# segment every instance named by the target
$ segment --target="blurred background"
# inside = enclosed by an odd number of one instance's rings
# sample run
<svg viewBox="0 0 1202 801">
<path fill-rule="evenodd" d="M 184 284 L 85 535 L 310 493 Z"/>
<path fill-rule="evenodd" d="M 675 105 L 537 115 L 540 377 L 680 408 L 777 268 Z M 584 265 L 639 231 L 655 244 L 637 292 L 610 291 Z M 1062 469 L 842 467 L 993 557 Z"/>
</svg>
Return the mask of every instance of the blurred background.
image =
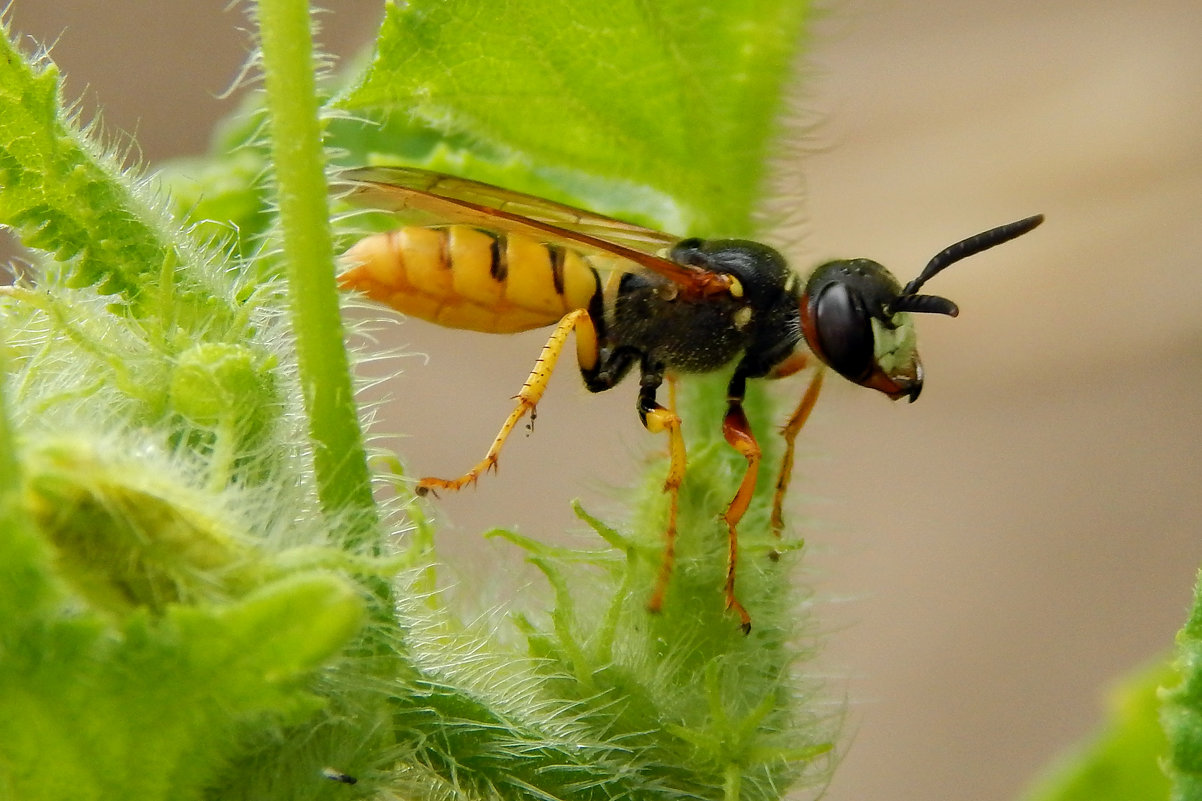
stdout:
<svg viewBox="0 0 1202 801">
<path fill-rule="evenodd" d="M 832 380 L 802 440 L 792 518 L 804 522 L 827 648 L 817 669 L 832 677 L 832 693 L 851 700 L 848 753 L 826 797 L 836 800 L 1012 799 L 1053 755 L 1093 729 L 1108 681 L 1165 653 L 1184 618 L 1202 551 L 1202 456 L 1202 5 L 1195 0 L 1018 0 L 1014 2 L 847 0 L 826 11 L 813 29 L 803 102 L 819 124 L 805 135 L 804 233 L 792 255 L 801 270 L 833 256 L 868 256 L 889 265 L 904 282 L 946 244 L 1001 223 L 1042 211 L 1048 222 L 1029 236 L 958 265 L 928 287 L 960 304 L 962 316 L 919 321 L 928 385 L 913 407 Z M 7 13 L 14 29 L 48 43 L 86 115 L 102 103 L 108 132 L 133 136 L 146 163 L 205 150 L 210 123 L 234 106 L 219 97 L 239 73 L 247 50 L 246 18 L 215 3 L 160 3 L 147 0 L 16 0 Z M 500 571 L 538 587 L 514 551 L 479 539 L 481 529 L 511 524 L 536 537 L 575 527 L 567 502 L 581 495 L 597 510 L 658 442 L 645 435 L 633 411 L 634 386 L 588 397 L 568 366 L 552 383 L 533 437 L 514 437 L 496 477 L 438 507 L 464 554 L 455 565 L 466 586 L 486 583 Z M 543 334 L 506 338 L 449 332 L 414 322 L 385 327 L 386 341 L 429 356 L 391 363 L 406 374 L 389 384 L 377 431 L 410 433 L 401 449 L 419 474 L 455 474 L 483 453 L 538 352 Z M 381 13 L 379 0 L 338 0 L 324 19 L 323 45 L 346 56 L 368 41 Z"/>
</svg>

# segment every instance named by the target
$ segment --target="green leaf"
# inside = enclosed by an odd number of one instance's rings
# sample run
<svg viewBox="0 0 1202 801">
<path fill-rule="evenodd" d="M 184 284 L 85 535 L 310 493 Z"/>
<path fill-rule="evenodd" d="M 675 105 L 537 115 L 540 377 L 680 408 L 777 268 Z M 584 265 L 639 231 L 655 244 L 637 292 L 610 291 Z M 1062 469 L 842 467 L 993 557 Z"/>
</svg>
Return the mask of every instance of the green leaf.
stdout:
<svg viewBox="0 0 1202 801">
<path fill-rule="evenodd" d="M 169 221 L 143 195 L 146 189 L 116 178 L 116 162 L 80 131 L 75 119 L 62 109 L 60 77 L 56 66 L 45 57 L 29 62 L 13 46 L 7 25 L 0 21 L 0 188 L 0 225 L 11 226 L 26 246 L 51 253 L 63 266 L 62 280 L 72 286 L 99 286 L 102 292 L 135 296 L 148 273 L 155 276 L 167 265 L 187 261 L 190 256 L 182 237 L 176 240 Z"/>
<path fill-rule="evenodd" d="M 137 614 L 119 628 L 108 628 L 101 619 L 64 608 L 54 614 L 13 616 L 0 621 L 0 640 L 4 645 L 0 668 L 0 789 L 7 799 L 194 799 L 242 746 L 241 737 L 257 728 L 298 722 L 320 709 L 321 701 L 307 688 L 309 674 L 340 649 L 359 627 L 363 605 L 342 579 L 314 573 L 268 585 L 239 603 L 219 608 L 171 607 L 161 619 Z"/>
<path fill-rule="evenodd" d="M 1044 777 L 1023 796 L 1024 801 L 1156 801 L 1169 799 L 1169 781 L 1160 765 L 1167 752 L 1167 744 L 1159 721 L 1161 687 L 1173 680 L 1175 673 L 1167 664 L 1160 663 L 1129 676 L 1109 694 L 1108 719 L 1100 732 L 1056 762 Z"/>
<path fill-rule="evenodd" d="M 1194 606 L 1186 623 L 1177 635 L 1177 650 L 1176 667 L 1181 679 L 1173 688 L 1165 693 L 1162 720 L 1169 742 L 1168 749 L 1167 770 L 1173 781 L 1173 801 L 1195 801 L 1202 798 L 1202 575 L 1195 590 Z"/>
<path fill-rule="evenodd" d="M 751 209 L 760 197 L 770 141 L 781 113 L 781 94 L 799 43 L 807 3 L 794 0 L 671 0 L 649 3 L 627 0 L 601 4 L 539 0 L 484 4 L 467 0 L 388 4 L 372 69 L 339 103 L 346 109 L 373 109 L 407 114 L 420 125 L 482 143 L 505 154 L 517 154 L 546 178 L 549 172 L 600 211 L 623 209 L 650 215 L 677 232 L 713 236 L 747 234 L 751 228 Z"/>
</svg>

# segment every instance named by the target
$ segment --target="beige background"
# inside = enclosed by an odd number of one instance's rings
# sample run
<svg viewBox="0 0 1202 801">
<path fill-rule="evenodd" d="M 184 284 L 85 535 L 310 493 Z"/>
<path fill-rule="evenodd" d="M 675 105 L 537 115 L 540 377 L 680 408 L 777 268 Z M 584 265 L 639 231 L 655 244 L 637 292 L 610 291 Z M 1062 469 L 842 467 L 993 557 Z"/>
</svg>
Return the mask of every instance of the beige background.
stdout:
<svg viewBox="0 0 1202 801">
<path fill-rule="evenodd" d="M 806 434 L 801 471 L 823 622 L 831 640 L 821 668 L 852 701 L 850 750 L 829 799 L 1010 799 L 1048 757 L 1090 729 L 1106 681 L 1164 650 L 1184 616 L 1202 549 L 1198 469 L 1202 327 L 1202 5 L 1195 0 L 1095 0 L 992 2 L 857 0 L 829 14 L 816 29 L 806 103 L 821 118 L 804 165 L 806 232 L 795 254 L 802 268 L 830 255 L 866 255 L 884 262 L 908 279 L 937 248 L 995 224 L 1043 211 L 1049 222 L 1029 237 L 952 269 L 930 287 L 960 303 L 961 318 L 921 320 L 928 384 L 920 403 L 906 407 L 837 383 L 827 394 Z M 204 148 L 208 122 L 230 104 L 214 97 L 232 81 L 244 56 L 243 17 L 215 3 L 15 0 L 10 21 L 23 32 L 53 41 L 71 93 L 104 103 L 108 128 L 134 132 L 148 161 Z M 537 433 L 514 440 L 500 477 L 441 505 L 467 555 L 459 569 L 474 580 L 504 570 L 536 585 L 511 552 L 480 541 L 481 527 L 518 523 L 528 534 L 545 537 L 572 523 L 566 504 L 572 496 L 603 497 L 605 484 L 621 481 L 650 443 L 634 416 L 632 387 L 591 398 L 565 370 L 540 408 Z M 404 447 L 416 471 L 439 473 L 459 470 L 487 444 L 538 350 L 540 337 L 492 338 L 446 332 L 414 323 L 390 327 L 389 335 L 431 358 L 407 360 L 379 430 L 412 433 Z M 346 54 L 367 37 L 379 12 L 375 2 L 339 0 L 326 20 L 329 46 Z"/>
</svg>

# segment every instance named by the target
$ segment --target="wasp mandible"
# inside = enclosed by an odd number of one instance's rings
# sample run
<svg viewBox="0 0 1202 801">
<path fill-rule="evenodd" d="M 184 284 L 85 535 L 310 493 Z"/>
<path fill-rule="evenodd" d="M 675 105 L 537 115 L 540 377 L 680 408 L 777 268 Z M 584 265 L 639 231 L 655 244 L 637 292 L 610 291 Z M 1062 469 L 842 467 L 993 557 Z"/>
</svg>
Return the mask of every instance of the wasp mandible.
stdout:
<svg viewBox="0 0 1202 801">
<path fill-rule="evenodd" d="M 589 392 L 610 390 L 638 366 L 637 413 L 648 432 L 668 434 L 670 462 L 664 488 L 670 498 L 663 559 L 648 608 L 660 609 L 675 561 L 677 494 L 687 466 L 679 416 L 656 399 L 666 376 L 715 371 L 733 364 L 722 427 L 726 441 L 747 460 L 744 476 L 722 516 L 728 529 L 728 560 L 724 590 L 726 608 L 738 615 L 743 631 L 750 631 L 750 616 L 736 596 L 737 525 L 750 504 L 762 455 L 742 406 L 748 379 L 785 377 L 805 368 L 813 355 L 818 367 L 801 401 L 783 429 L 786 446 L 775 494 L 771 525 L 778 536 L 783 525 L 781 507 L 790 477 L 794 442 L 816 400 L 826 366 L 853 382 L 898 399 L 916 400 L 924 384 L 912 313 L 958 314 L 957 306 L 946 298 L 918 293 L 927 281 L 953 263 L 1027 233 L 1043 221 L 1041 214 L 991 229 L 944 248 L 904 288 L 880 263 L 862 258 L 823 263 L 804 281 L 772 247 L 746 240 L 681 238 L 537 197 L 416 168 L 362 168 L 344 173 L 356 201 L 402 215 L 423 215 L 437 224 L 408 226 L 363 238 L 344 255 L 348 266 L 338 284 L 407 314 L 450 327 L 502 334 L 555 325 L 510 414 L 482 460 L 457 479 L 422 478 L 417 493 L 459 490 L 496 466 L 503 443 L 523 417 L 534 412 L 569 335 L 575 333 L 577 364 Z"/>
</svg>

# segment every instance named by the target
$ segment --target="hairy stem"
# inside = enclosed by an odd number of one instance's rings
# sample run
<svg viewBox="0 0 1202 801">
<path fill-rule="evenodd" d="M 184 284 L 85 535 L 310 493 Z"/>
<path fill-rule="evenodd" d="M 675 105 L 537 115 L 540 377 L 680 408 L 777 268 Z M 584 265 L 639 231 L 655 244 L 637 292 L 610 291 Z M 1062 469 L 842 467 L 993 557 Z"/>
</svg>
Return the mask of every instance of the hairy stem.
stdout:
<svg viewBox="0 0 1202 801">
<path fill-rule="evenodd" d="M 292 317 L 306 411 L 309 417 L 318 492 L 324 510 L 329 514 L 351 515 L 358 524 L 351 527 L 352 537 L 368 538 L 376 521 L 362 436 L 354 404 L 334 276 L 334 264 L 313 63 L 313 48 L 308 4 L 302 0 L 259 0 L 258 13 L 272 145 Z"/>
</svg>

